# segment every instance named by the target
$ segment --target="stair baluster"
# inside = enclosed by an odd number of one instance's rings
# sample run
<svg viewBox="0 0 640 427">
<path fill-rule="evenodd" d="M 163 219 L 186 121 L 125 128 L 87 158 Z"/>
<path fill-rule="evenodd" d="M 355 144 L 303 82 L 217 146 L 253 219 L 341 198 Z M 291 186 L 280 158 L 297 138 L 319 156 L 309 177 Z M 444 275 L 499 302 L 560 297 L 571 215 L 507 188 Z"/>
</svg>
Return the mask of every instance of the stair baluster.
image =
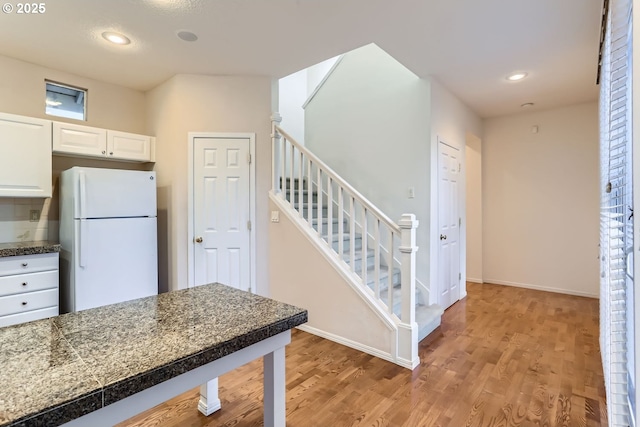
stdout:
<svg viewBox="0 0 640 427">
<path fill-rule="evenodd" d="M 310 184 L 308 184 L 307 193 L 307 222 L 312 225 L 313 221 L 313 208 L 312 210 L 313 202 L 313 186 Z M 312 173 L 313 163 L 311 159 L 307 158 L 307 182 L 312 184 Z"/>
</svg>

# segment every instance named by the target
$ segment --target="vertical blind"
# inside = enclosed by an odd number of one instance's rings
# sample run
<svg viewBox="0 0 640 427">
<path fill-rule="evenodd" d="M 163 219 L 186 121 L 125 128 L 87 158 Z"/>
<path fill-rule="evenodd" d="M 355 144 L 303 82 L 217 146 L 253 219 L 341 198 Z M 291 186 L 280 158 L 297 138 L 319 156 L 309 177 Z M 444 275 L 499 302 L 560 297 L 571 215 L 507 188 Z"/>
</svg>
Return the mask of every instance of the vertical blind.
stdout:
<svg viewBox="0 0 640 427">
<path fill-rule="evenodd" d="M 631 104 L 631 0 L 610 0 L 606 22 L 600 76 L 600 125 L 601 203 L 600 242 L 601 248 L 600 339 L 610 426 L 631 426 L 631 415 L 629 394 L 635 394 L 633 340 L 628 342 L 628 331 L 632 331 L 633 307 L 629 299 L 633 294 L 633 277 L 627 266 L 627 257 L 633 250 L 633 238 Z"/>
</svg>

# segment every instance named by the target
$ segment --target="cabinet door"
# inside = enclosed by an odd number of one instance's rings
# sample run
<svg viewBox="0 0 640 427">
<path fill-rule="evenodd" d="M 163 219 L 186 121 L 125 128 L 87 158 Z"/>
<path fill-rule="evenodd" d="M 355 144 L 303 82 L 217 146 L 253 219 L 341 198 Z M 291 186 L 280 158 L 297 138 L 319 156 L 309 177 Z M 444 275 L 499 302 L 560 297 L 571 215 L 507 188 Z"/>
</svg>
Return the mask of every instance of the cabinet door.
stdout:
<svg viewBox="0 0 640 427">
<path fill-rule="evenodd" d="M 151 137 L 148 136 L 109 130 L 107 133 L 107 157 L 110 158 L 122 160 L 146 162 L 151 161 Z"/>
<path fill-rule="evenodd" d="M 52 182 L 51 121 L 15 115 L 0 113 L 0 197 L 52 197 Z"/>
<path fill-rule="evenodd" d="M 53 152 L 59 154 L 96 157 L 100 157 L 104 158 L 106 155 L 106 130 L 98 128 L 59 122 L 53 122 L 53 141 L 52 139 Z"/>
</svg>

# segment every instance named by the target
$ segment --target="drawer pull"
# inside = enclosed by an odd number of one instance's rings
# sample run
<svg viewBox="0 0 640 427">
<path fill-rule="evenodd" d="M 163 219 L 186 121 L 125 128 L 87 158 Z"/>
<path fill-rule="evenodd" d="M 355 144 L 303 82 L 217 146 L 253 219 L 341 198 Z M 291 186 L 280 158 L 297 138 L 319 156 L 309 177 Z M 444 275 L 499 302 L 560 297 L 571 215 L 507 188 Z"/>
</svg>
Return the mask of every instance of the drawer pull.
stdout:
<svg viewBox="0 0 640 427">
<path fill-rule="evenodd" d="M 28 263 L 27 262 L 23 262 L 22 265 L 22 267 L 27 267 L 28 265 Z"/>
<path fill-rule="evenodd" d="M 23 281 L 22 286 L 27 286 L 28 284 L 28 282 L 24 282 Z"/>
<path fill-rule="evenodd" d="M 22 304 L 24 306 L 28 305 L 27 304 L 27 302 L 23 301 Z"/>
</svg>

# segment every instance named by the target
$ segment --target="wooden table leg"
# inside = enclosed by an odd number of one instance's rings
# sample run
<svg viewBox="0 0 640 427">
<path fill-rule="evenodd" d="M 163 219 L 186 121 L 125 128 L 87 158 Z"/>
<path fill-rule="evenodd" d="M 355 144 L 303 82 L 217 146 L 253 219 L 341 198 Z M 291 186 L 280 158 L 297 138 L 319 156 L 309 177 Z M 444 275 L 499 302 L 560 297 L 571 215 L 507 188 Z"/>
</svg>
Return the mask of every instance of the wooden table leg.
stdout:
<svg viewBox="0 0 640 427">
<path fill-rule="evenodd" d="M 198 410 L 206 416 L 207 416 L 220 409 L 222 405 L 218 396 L 218 378 L 215 378 L 200 386 L 200 399 L 198 405 Z"/>
<path fill-rule="evenodd" d="M 264 427 L 285 427 L 286 412 L 285 403 L 286 396 L 285 387 L 285 347 L 277 349 L 263 357 L 264 371 Z"/>
</svg>

